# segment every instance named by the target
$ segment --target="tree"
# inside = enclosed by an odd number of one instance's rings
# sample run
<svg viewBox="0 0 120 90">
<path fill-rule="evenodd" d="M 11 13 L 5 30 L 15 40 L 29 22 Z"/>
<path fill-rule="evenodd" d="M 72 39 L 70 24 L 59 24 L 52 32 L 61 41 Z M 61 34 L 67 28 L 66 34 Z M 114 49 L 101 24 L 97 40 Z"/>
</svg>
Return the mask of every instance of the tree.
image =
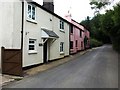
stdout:
<svg viewBox="0 0 120 90">
<path fill-rule="evenodd" d="M 95 10 L 94 15 L 99 14 L 101 9 L 105 8 L 106 6 L 111 4 L 114 0 L 92 0 L 90 1 L 91 9 L 94 9 Z"/>
<path fill-rule="evenodd" d="M 111 30 L 111 34 L 114 33 L 112 36 L 113 41 L 112 39 L 113 43 L 113 45 L 114 49 L 115 49 L 120 52 L 120 4 L 116 4 L 118 5 L 114 7 L 114 16 L 113 14 L 114 27 L 112 31 Z"/>
<path fill-rule="evenodd" d="M 84 19 L 80 24 L 84 25 L 88 31 L 89 30 L 91 33 L 91 28 L 90 21 L 90 17 L 88 15 L 85 21 Z"/>
<path fill-rule="evenodd" d="M 91 30 L 94 36 L 92 36 L 98 40 L 103 40 L 101 41 L 105 43 L 107 41 L 108 43 L 109 39 L 108 36 L 109 36 L 112 42 L 113 46 L 113 48 L 119 52 L 120 52 L 120 4 L 116 4 L 118 5 L 113 7 L 115 8 L 112 10 L 107 10 L 105 14 L 103 14 L 97 13 L 91 21 L 90 23 L 92 24 L 91 26 Z M 110 4 L 113 1 L 108 0 L 110 1 L 105 2 L 101 0 L 92 0 L 90 4 L 95 6 L 92 9 L 98 10 L 96 11 L 98 12 L 103 8 Z"/>
</svg>

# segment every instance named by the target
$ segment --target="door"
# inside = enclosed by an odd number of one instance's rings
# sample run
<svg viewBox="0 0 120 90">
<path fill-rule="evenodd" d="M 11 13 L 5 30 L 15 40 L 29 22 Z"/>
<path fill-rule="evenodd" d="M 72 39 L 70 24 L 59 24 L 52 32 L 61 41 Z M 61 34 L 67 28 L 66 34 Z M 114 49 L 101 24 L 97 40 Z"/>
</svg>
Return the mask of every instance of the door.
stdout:
<svg viewBox="0 0 120 90">
<path fill-rule="evenodd" d="M 48 57 L 47 52 L 47 40 L 44 44 L 44 49 L 43 47 L 44 51 L 43 49 L 43 55 L 44 63 L 47 63 L 47 55 Z M 45 39 L 44 40 L 45 42 Z"/>
</svg>

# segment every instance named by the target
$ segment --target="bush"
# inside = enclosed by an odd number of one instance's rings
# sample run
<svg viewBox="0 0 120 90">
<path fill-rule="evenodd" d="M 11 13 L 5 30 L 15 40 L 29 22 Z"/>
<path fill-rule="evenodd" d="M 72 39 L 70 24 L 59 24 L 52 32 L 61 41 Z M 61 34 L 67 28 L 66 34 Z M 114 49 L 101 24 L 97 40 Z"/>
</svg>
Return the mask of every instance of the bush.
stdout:
<svg viewBox="0 0 120 90">
<path fill-rule="evenodd" d="M 120 52 L 120 38 L 116 37 L 117 38 L 113 37 L 115 38 L 112 40 L 113 49 L 117 51 L 119 54 Z"/>
<path fill-rule="evenodd" d="M 103 43 L 95 39 L 91 39 L 90 42 L 91 47 L 98 47 L 103 45 Z"/>
</svg>

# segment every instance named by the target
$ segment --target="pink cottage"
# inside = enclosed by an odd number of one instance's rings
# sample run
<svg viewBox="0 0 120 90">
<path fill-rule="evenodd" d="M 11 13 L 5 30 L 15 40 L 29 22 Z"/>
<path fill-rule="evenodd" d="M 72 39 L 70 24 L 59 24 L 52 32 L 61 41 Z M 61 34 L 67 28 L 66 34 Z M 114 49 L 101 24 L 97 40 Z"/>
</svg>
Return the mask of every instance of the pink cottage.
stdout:
<svg viewBox="0 0 120 90">
<path fill-rule="evenodd" d="M 86 29 L 85 28 L 85 27 L 81 25 L 77 22 L 75 20 L 71 19 L 71 15 L 69 14 L 70 15 L 66 15 L 65 18 L 66 19 L 71 23 L 70 30 L 70 54 L 73 54 L 78 52 L 79 51 L 83 50 L 87 48 L 89 48 L 90 44 L 89 41 L 90 43 L 90 34 L 88 30 Z"/>
</svg>

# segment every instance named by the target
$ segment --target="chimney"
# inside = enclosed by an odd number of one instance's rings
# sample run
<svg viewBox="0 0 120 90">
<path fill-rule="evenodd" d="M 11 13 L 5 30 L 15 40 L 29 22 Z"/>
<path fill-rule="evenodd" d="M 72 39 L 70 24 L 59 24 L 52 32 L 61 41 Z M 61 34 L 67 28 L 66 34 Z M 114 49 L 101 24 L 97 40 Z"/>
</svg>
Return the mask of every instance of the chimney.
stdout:
<svg viewBox="0 0 120 90">
<path fill-rule="evenodd" d="M 65 19 L 70 22 L 72 21 L 72 16 L 70 10 L 68 10 L 68 14 L 66 16 L 65 14 Z"/>
<path fill-rule="evenodd" d="M 53 0 L 43 0 L 43 7 L 50 11 L 54 13 L 54 4 Z"/>
</svg>

